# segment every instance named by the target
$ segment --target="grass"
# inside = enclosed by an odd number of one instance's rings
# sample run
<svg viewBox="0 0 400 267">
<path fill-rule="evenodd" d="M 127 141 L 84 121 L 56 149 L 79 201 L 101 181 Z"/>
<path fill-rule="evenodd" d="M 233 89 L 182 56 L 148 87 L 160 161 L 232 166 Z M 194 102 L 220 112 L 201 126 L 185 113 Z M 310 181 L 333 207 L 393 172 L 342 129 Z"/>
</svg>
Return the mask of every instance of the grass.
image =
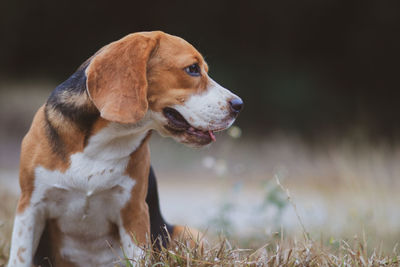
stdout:
<svg viewBox="0 0 400 267">
<path fill-rule="evenodd" d="M 232 245 L 230 241 L 224 237 L 220 237 L 220 240 L 210 244 L 201 237 L 176 240 L 170 240 L 171 245 L 167 248 L 163 247 L 159 250 L 154 250 L 148 247 L 143 248 L 146 252 L 144 257 L 136 261 L 130 261 L 143 266 L 317 266 L 400 266 L 400 254 L 397 250 L 397 244 L 393 249 L 391 253 L 384 253 L 381 246 L 377 248 L 369 249 L 365 234 L 365 232 L 362 240 L 355 237 L 351 243 L 344 240 L 337 242 L 329 242 L 329 245 L 324 245 L 323 240 L 316 241 L 312 240 L 297 211 L 296 205 L 291 198 L 289 190 L 281 184 L 278 177 L 276 177 L 278 186 L 286 193 L 287 199 L 294 209 L 302 230 L 302 239 L 299 241 L 290 237 L 284 238 L 283 231 L 279 232 L 265 244 L 258 248 L 252 249 L 244 248 L 240 248 L 236 245 Z M 133 266 L 130 262 L 126 266 Z"/>
<path fill-rule="evenodd" d="M 198 244 L 194 247 L 189 246 L 187 240 L 173 242 L 170 248 L 163 248 L 159 251 L 155 251 L 150 249 L 146 249 L 146 256 L 138 261 L 140 266 L 399 266 L 400 256 L 396 251 L 389 254 L 382 253 L 378 248 L 369 253 L 365 244 L 357 240 L 351 245 L 344 241 L 342 241 L 338 249 L 332 249 L 310 240 L 299 241 L 283 239 L 270 242 L 257 249 L 241 249 L 234 246 L 224 239 L 207 248 Z"/>
<path fill-rule="evenodd" d="M 10 194 L 3 190 L 0 190 L 0 266 L 4 266 L 6 264 L 8 257 L 10 246 L 11 233 L 16 204 L 16 197 Z"/>
</svg>

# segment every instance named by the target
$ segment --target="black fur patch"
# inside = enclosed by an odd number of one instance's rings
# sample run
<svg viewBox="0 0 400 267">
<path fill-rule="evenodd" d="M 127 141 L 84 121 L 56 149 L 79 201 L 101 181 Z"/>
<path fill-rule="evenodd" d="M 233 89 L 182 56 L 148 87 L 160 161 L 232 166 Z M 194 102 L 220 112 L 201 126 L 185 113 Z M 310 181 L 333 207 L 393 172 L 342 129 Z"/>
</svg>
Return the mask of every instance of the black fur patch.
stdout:
<svg viewBox="0 0 400 267">
<path fill-rule="evenodd" d="M 150 168 L 149 178 L 148 185 L 148 190 L 146 198 L 147 203 L 149 208 L 150 218 L 151 238 L 152 242 L 155 242 L 156 247 L 160 248 L 159 240 L 161 239 L 162 245 L 165 247 L 168 243 L 168 235 L 166 229 L 171 236 L 173 230 L 173 226 L 167 223 L 164 219 L 161 213 L 159 202 L 157 183 L 155 175 L 151 166 Z"/>
<path fill-rule="evenodd" d="M 66 102 L 63 100 L 67 96 L 79 96 L 86 97 L 86 79 L 85 70 L 88 64 L 84 64 L 72 75 L 65 81 L 55 88 L 48 99 L 46 105 L 46 114 L 50 108 L 62 114 L 64 118 L 75 124 L 79 130 L 83 132 L 85 137 L 84 144 L 85 146 L 88 140 L 93 125 L 100 115 L 97 109 L 90 103 L 86 105 L 77 105 L 72 102 Z M 48 121 L 49 129 L 49 137 L 55 140 L 53 148 L 56 153 L 60 150 L 61 143 L 57 133 L 57 129 L 51 127 L 51 123 Z"/>
<path fill-rule="evenodd" d="M 86 94 L 86 80 L 85 69 L 80 69 L 71 76 L 71 77 L 61 84 L 53 91 L 48 100 L 47 104 L 59 111 L 67 118 L 76 123 L 81 130 L 86 131 L 90 128 L 95 120 L 99 117 L 99 112 L 93 106 L 89 105 L 78 106 L 71 103 L 65 103 L 60 99 L 60 95 L 66 93 L 72 95 L 82 95 Z"/>
</svg>

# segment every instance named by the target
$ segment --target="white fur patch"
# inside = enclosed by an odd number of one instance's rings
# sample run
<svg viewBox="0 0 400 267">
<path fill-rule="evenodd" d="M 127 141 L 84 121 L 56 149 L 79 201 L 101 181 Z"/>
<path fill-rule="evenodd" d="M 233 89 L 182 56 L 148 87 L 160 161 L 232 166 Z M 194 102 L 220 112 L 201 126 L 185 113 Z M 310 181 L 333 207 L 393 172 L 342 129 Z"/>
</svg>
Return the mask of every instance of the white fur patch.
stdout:
<svg viewBox="0 0 400 267">
<path fill-rule="evenodd" d="M 42 211 L 29 207 L 22 213 L 17 214 L 15 218 L 13 231 L 12 236 L 10 255 L 8 266 L 11 267 L 32 267 L 32 256 L 38 244 L 40 237 L 42 231 L 44 226 L 44 215 Z"/>
<path fill-rule="evenodd" d="M 136 263 L 134 261 L 139 258 L 144 256 L 144 251 L 135 244 L 132 239 L 132 233 L 127 233 L 125 229 L 122 226 L 120 229 L 120 233 L 121 241 L 123 252 L 127 259 L 132 260 L 133 260 L 132 264 Z"/>
<path fill-rule="evenodd" d="M 205 93 L 193 95 L 182 105 L 177 105 L 173 106 L 192 126 L 198 129 L 206 131 L 209 130 L 222 130 L 228 128 L 233 123 L 235 118 L 232 117 L 230 113 L 229 100 L 238 97 L 212 80 L 210 78 L 210 84 Z"/>
</svg>

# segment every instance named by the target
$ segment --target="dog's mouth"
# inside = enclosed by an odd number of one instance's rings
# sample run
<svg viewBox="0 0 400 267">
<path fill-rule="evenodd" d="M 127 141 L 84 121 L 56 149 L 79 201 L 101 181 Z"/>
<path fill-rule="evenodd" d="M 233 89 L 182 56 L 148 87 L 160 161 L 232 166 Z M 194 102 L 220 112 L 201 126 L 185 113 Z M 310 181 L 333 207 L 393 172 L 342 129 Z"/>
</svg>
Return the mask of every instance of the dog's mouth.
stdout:
<svg viewBox="0 0 400 267">
<path fill-rule="evenodd" d="M 204 145 L 212 142 L 213 141 L 217 141 L 213 130 L 204 130 L 198 129 L 189 124 L 183 116 L 176 110 L 168 107 L 163 109 L 164 116 L 168 119 L 168 124 L 163 126 L 168 130 L 174 134 L 185 134 L 189 142 L 197 143 L 200 145 Z"/>
</svg>

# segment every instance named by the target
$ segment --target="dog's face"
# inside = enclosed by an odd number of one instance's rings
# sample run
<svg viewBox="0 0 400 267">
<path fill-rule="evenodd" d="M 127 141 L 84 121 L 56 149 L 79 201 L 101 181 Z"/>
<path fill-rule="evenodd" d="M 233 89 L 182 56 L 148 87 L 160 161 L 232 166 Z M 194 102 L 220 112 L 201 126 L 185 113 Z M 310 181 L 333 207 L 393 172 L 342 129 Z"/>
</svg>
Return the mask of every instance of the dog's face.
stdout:
<svg viewBox="0 0 400 267">
<path fill-rule="evenodd" d="M 214 132 L 226 129 L 233 123 L 243 104 L 240 98 L 218 84 L 208 76 L 208 66 L 199 52 L 192 46 L 181 38 L 160 32 L 150 32 L 130 35 L 110 45 L 99 51 L 99 55 L 95 56 L 87 70 L 88 82 L 88 90 L 94 103 L 99 109 L 102 116 L 109 120 L 124 123 L 136 123 L 142 120 L 151 120 L 154 128 L 165 136 L 170 136 L 179 142 L 197 147 L 205 145 L 215 140 Z M 119 61 L 120 67 L 115 63 L 108 63 L 105 68 L 100 59 Z M 101 50 L 112 50 L 106 54 Z M 111 84 L 105 78 L 114 80 Z"/>
<path fill-rule="evenodd" d="M 148 68 L 148 94 L 149 110 L 151 110 L 159 132 L 164 135 L 170 136 L 182 143 L 197 146 L 208 144 L 215 138 L 213 132 L 225 129 L 233 123 L 239 110 L 234 110 L 229 102 L 236 101 L 242 101 L 238 97 L 216 83 L 208 75 L 208 66 L 199 52 L 192 46 L 181 38 L 165 35 L 160 39 L 159 47 L 149 61 Z"/>
</svg>

